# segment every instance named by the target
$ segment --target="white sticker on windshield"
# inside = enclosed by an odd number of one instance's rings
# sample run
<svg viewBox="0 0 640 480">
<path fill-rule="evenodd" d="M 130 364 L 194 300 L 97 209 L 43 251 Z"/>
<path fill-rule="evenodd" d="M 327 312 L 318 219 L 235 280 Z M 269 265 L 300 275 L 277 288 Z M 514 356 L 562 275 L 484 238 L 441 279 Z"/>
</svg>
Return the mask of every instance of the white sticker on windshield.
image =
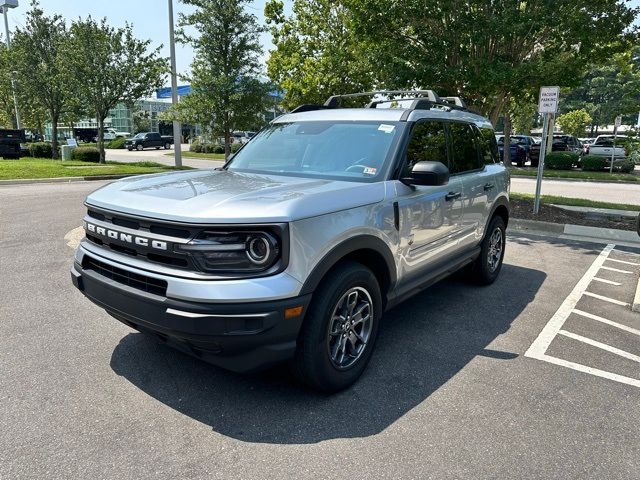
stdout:
<svg viewBox="0 0 640 480">
<path fill-rule="evenodd" d="M 363 173 L 367 175 L 375 175 L 377 171 L 377 169 L 373 167 L 365 167 Z"/>
<path fill-rule="evenodd" d="M 395 127 L 394 125 L 382 124 L 381 123 L 378 129 L 378 130 L 382 131 L 386 133 L 391 133 L 394 131 Z"/>
</svg>

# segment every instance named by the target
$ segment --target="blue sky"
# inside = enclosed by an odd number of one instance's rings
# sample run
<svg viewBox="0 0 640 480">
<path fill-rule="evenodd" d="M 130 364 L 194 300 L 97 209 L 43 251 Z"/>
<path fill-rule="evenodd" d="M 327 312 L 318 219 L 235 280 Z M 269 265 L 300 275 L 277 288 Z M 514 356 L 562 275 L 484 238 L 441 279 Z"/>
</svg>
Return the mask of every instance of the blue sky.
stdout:
<svg viewBox="0 0 640 480">
<path fill-rule="evenodd" d="M 154 46 L 163 45 L 162 55 L 169 57 L 168 39 L 167 0 L 40 0 L 41 7 L 48 14 L 58 13 L 69 20 L 90 15 L 96 18 L 106 17 L 111 25 L 122 26 L 127 22 L 132 24 L 137 37 L 152 40 Z M 193 56 L 192 50 L 187 46 L 178 45 L 176 50 L 177 56 L 177 72 L 187 72 Z M 30 4 L 30 0 L 19 0 L 20 7 L 9 11 L 10 30 L 16 25 L 22 25 L 24 21 L 24 15 Z M 263 15 L 265 0 L 255 0 L 250 3 L 249 9 L 258 17 L 259 22 L 263 23 L 264 19 Z M 266 59 L 268 50 L 273 47 L 269 33 L 265 33 L 261 38 L 265 53 L 264 58 Z M 188 10 L 179 0 L 174 0 L 174 8 L 177 22 L 177 12 L 184 12 Z M 290 13 L 292 0 L 284 0 L 286 13 Z M 640 0 L 632 0 L 628 4 L 635 7 L 640 6 Z"/>
<path fill-rule="evenodd" d="M 127 22 L 131 23 L 137 37 L 143 39 L 151 39 L 155 46 L 163 45 L 162 55 L 169 57 L 168 38 L 168 0 L 40 0 L 41 8 L 48 14 L 57 13 L 70 20 L 91 15 L 95 18 L 106 17 L 112 26 L 123 26 Z M 179 73 L 188 71 L 193 55 L 192 49 L 187 46 L 177 45 L 176 51 L 177 63 L 177 69 Z M 29 9 L 30 0 L 19 0 L 19 7 L 9 11 L 9 21 L 11 30 L 17 25 L 23 25 L 25 12 Z M 254 0 L 249 5 L 250 11 L 256 15 L 260 23 L 264 23 L 264 10 L 265 0 Z M 273 48 L 270 33 L 264 33 L 261 38 L 266 58 L 268 49 Z M 185 12 L 190 10 L 178 0 L 174 0 L 174 14 L 177 23 L 177 12 Z M 290 12 L 292 0 L 284 0 L 286 12 Z M 4 37 L 4 28 L 0 29 Z"/>
</svg>

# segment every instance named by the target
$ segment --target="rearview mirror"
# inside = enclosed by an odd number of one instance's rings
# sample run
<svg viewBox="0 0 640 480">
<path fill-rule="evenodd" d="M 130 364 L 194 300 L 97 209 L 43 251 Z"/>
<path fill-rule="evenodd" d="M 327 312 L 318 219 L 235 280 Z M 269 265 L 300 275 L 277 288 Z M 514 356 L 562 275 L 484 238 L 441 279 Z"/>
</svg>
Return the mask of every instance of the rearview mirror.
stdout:
<svg viewBox="0 0 640 480">
<path fill-rule="evenodd" d="M 410 176 L 400 179 L 401 182 L 407 185 L 434 186 L 438 186 L 447 184 L 449 179 L 450 173 L 447 167 L 442 162 L 426 161 L 422 161 L 416 163 L 413 167 Z"/>
</svg>

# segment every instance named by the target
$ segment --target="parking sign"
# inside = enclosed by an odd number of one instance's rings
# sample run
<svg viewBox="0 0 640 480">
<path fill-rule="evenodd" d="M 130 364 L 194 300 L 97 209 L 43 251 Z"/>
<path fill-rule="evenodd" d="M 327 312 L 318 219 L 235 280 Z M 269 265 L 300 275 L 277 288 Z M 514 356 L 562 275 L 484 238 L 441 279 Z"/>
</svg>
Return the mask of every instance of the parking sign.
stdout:
<svg viewBox="0 0 640 480">
<path fill-rule="evenodd" d="M 553 86 L 551 87 L 541 87 L 540 91 L 539 100 L 538 113 L 556 113 L 557 111 L 559 95 L 559 86 Z"/>
</svg>

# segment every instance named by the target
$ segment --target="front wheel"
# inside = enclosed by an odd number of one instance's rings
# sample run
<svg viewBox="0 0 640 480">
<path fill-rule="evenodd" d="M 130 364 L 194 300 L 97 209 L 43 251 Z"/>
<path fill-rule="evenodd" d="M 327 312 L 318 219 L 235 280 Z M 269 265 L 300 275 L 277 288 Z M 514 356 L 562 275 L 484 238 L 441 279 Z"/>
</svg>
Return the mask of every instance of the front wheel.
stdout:
<svg viewBox="0 0 640 480">
<path fill-rule="evenodd" d="M 137 150 L 138 151 L 142 151 L 144 147 L 142 146 L 144 145 L 139 144 L 139 146 L 138 144 L 136 148 Z"/>
<path fill-rule="evenodd" d="M 127 148 L 128 151 L 132 151 L 133 149 L 134 148 L 130 146 L 128 147 Z"/>
<path fill-rule="evenodd" d="M 315 294 L 303 324 L 298 340 L 298 345 L 293 365 L 294 372 L 298 378 L 311 387 L 324 392 L 336 392 L 346 388 L 355 382 L 366 368 L 372 354 L 382 313 L 382 304 L 380 288 L 375 276 L 367 267 L 355 262 L 348 262 L 339 266 L 328 274 Z"/>
<path fill-rule="evenodd" d="M 506 229 L 503 217 L 495 216 L 491 221 L 481 244 L 481 251 L 480 255 L 471 266 L 470 271 L 472 280 L 481 285 L 488 285 L 494 282 L 497 278 L 500 272 L 502 265 L 505 251 L 506 241 Z"/>
<path fill-rule="evenodd" d="M 166 150 L 170 149 L 171 148 L 171 144 L 169 143 L 165 143 L 164 148 Z"/>
</svg>

